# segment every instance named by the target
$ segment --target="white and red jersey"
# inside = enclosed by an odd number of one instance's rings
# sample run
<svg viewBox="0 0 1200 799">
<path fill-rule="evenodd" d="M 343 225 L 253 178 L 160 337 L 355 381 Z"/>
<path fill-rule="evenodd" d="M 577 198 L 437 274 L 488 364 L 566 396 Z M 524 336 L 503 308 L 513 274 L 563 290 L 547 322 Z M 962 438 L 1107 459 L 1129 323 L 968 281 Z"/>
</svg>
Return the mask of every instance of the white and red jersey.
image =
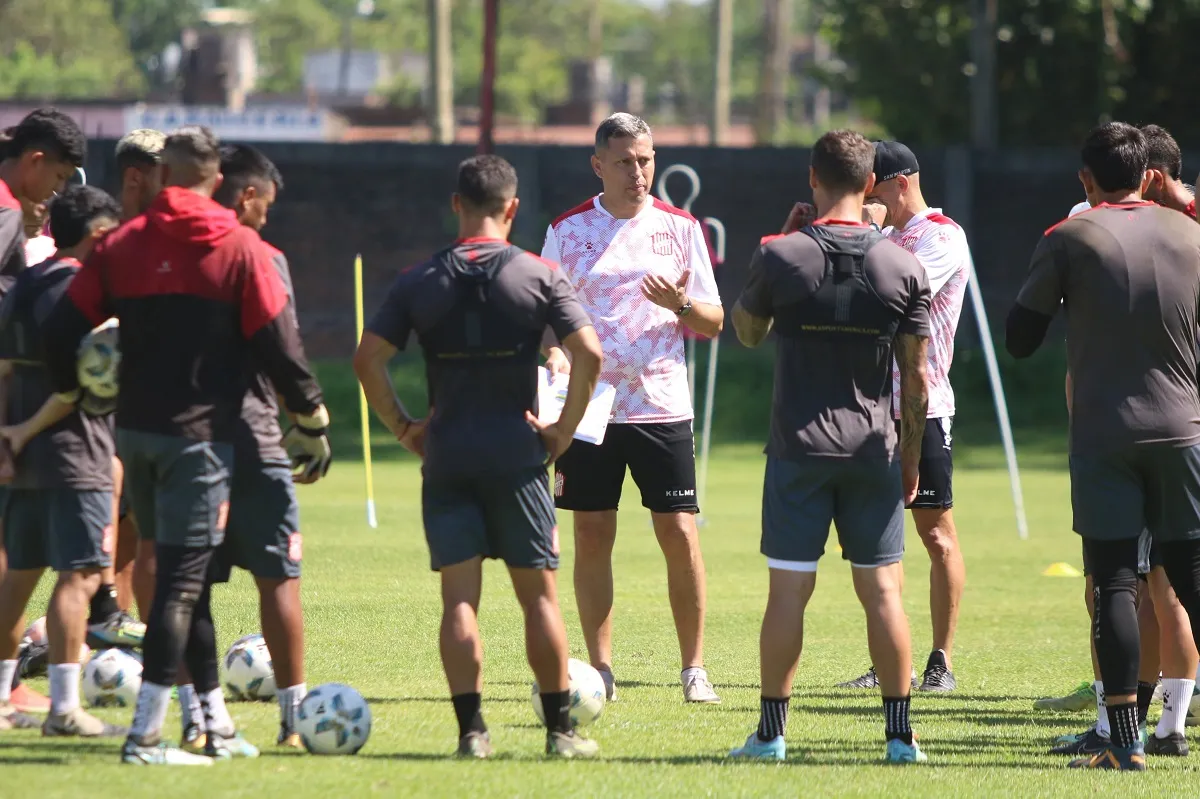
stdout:
<svg viewBox="0 0 1200 799">
<path fill-rule="evenodd" d="M 955 400 L 949 377 L 954 350 L 955 337 L 970 274 L 970 251 L 964 231 L 937 208 L 929 208 L 914 216 L 902 229 L 888 228 L 883 231 L 888 238 L 915 255 L 926 271 L 932 295 L 930 313 L 932 333 L 928 349 L 928 375 L 930 387 L 927 417 L 944 418 L 955 414 Z M 899 402 L 901 388 L 899 368 L 893 363 L 893 409 L 896 419 L 900 418 Z"/>
<path fill-rule="evenodd" d="M 693 412 L 687 374 L 682 321 L 674 313 L 647 300 L 640 291 L 644 276 L 655 273 L 674 283 L 690 270 L 685 290 L 692 302 L 721 305 L 703 229 L 692 215 L 656 199 L 648 199 L 642 210 L 629 220 L 612 217 L 596 196 L 558 218 L 549 227 L 541 256 L 560 263 L 594 325 L 605 353 L 601 381 L 615 386 L 616 396 L 611 419 L 612 423 L 664 423 L 692 420 Z"/>
<path fill-rule="evenodd" d="M 54 238 L 44 233 L 36 237 L 26 240 L 24 249 L 25 253 L 26 266 L 30 267 L 39 264 L 53 256 L 57 250 Z"/>
</svg>

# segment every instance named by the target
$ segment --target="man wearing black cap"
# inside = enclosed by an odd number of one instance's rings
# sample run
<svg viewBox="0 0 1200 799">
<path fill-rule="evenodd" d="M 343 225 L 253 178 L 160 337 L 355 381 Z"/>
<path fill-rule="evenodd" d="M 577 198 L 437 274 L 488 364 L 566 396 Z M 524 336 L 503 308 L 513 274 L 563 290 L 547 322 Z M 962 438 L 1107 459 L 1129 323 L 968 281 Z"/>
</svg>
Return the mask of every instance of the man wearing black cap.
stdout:
<svg viewBox="0 0 1200 799">
<path fill-rule="evenodd" d="M 952 424 L 955 412 L 954 395 L 949 380 L 956 331 L 970 273 L 970 254 L 964 231 L 937 208 L 930 208 L 921 194 L 918 159 L 906 145 L 892 141 L 875 142 L 875 185 L 867 199 L 869 212 L 888 238 L 916 256 L 926 271 L 932 295 L 930 317 L 932 333 L 928 350 L 929 399 L 927 424 L 923 442 L 918 496 L 910 505 L 914 523 L 931 558 L 930 588 L 933 646 L 918 690 L 949 693 L 957 687 L 951 668 L 951 651 L 966 574 L 952 515 Z M 877 682 L 874 667 L 864 675 L 839 687 L 874 688 Z M 900 420 L 900 371 L 893 365 L 893 412 Z"/>
</svg>

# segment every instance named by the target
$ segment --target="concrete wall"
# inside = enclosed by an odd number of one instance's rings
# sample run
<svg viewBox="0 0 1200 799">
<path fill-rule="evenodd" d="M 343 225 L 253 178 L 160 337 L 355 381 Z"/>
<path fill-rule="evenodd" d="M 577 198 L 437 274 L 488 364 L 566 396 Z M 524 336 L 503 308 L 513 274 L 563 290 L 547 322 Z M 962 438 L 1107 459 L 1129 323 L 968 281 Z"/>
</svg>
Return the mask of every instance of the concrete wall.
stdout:
<svg viewBox="0 0 1200 799">
<path fill-rule="evenodd" d="M 312 357 L 337 357 L 349 355 L 354 347 L 353 260 L 357 252 L 364 256 L 367 317 L 383 298 L 392 275 L 452 241 L 456 228 L 449 204 L 457 162 L 473 153 L 470 148 L 390 143 L 332 144 L 261 144 L 281 170 L 287 185 L 263 235 L 289 255 L 307 344 Z M 1077 157 L 1073 150 L 1011 151 L 985 157 L 954 149 L 918 150 L 926 199 L 962 224 L 969 236 L 993 328 L 1000 326 L 1026 270 L 1028 259 L 1043 230 L 1058 221 L 1083 197 L 1076 175 Z M 761 236 L 777 231 L 794 201 L 811 198 L 807 183 L 808 151 L 799 149 L 662 148 L 658 153 L 659 172 L 678 162 L 693 166 L 704 181 L 692 213 L 722 219 L 728 231 L 728 262 L 717 274 L 727 307 L 731 307 L 743 283 L 746 263 Z M 537 251 L 549 221 L 599 191 L 599 182 L 591 172 L 586 147 L 510 147 L 499 150 L 519 169 L 522 203 L 515 235 L 516 243 Z M 115 191 L 111 141 L 93 141 L 87 171 L 92 182 Z M 970 347 L 976 339 L 969 308 L 961 324 L 960 345 Z M 683 202 L 688 182 L 680 177 L 669 186 L 676 204 Z"/>
</svg>

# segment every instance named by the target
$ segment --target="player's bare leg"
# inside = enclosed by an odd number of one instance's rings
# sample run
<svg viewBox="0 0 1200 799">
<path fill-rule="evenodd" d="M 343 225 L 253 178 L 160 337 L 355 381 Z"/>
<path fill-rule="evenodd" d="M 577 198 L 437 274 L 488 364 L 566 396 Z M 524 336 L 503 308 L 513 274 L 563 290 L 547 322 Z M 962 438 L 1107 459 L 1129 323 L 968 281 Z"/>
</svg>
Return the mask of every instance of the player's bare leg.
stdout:
<svg viewBox="0 0 1200 799">
<path fill-rule="evenodd" d="M 919 762 L 925 759 L 914 741 L 909 720 L 912 657 L 910 628 L 902 603 L 901 590 L 903 579 L 903 568 L 901 562 L 875 567 L 851 566 L 855 591 L 865 611 L 869 651 L 875 667 L 883 699 L 889 760 L 897 762 Z"/>
<path fill-rule="evenodd" d="M 295 733 L 294 714 L 305 694 L 303 614 L 300 597 L 300 578 L 274 579 L 255 577 L 260 597 L 260 612 L 263 636 L 271 655 L 281 710 L 281 729 L 278 742 L 282 745 L 299 746 L 299 740 Z"/>
<path fill-rule="evenodd" d="M 916 529 L 930 557 L 930 608 L 934 654 L 926 671 L 938 666 L 936 655 L 940 650 L 944 658 L 944 669 L 950 675 L 936 675 L 936 679 L 927 673 L 921 690 L 952 690 L 955 686 L 952 671 L 952 652 L 961 599 L 966 581 L 965 567 L 958 541 L 951 509 L 913 509 L 912 514 Z"/>
<path fill-rule="evenodd" d="M 612 556 L 617 530 L 617 511 L 574 512 L 575 563 L 574 568 L 574 585 L 581 626 L 591 665 L 600 671 L 608 687 L 612 679 L 612 631 L 613 587 Z M 615 698 L 610 692 L 609 699 Z"/>
<path fill-rule="evenodd" d="M 600 749 L 593 741 L 585 740 L 575 734 L 570 717 L 570 699 L 567 661 L 569 652 L 565 628 L 558 602 L 555 571 L 550 569 L 509 568 L 513 586 L 524 615 L 526 652 L 528 660 L 537 680 L 547 731 L 546 754 L 574 757 L 594 757 Z"/>
<path fill-rule="evenodd" d="M 121 588 L 117 582 L 117 563 L 121 561 L 121 568 L 129 573 L 134 552 L 127 543 L 122 552 L 118 533 L 119 523 L 120 492 L 124 479 L 124 469 L 120 460 L 114 456 L 112 463 L 114 487 L 112 502 L 111 526 L 105 533 L 106 552 L 112 556 L 112 562 L 101 571 L 99 584 L 92 594 L 87 619 L 88 642 L 94 647 L 139 647 L 143 645 L 146 627 L 124 611 L 132 600 L 128 584 L 125 593 L 126 606 L 121 605 Z"/>
<path fill-rule="evenodd" d="M 482 583 L 482 561 L 480 556 L 440 569 L 443 610 L 439 640 L 441 657 L 459 727 L 459 755 L 486 758 L 490 753 L 490 743 L 481 711 L 482 673 L 482 645 L 478 624 L 478 612 Z"/>
<path fill-rule="evenodd" d="M 47 631 L 49 646 L 49 673 L 51 692 L 51 710 L 42 728 L 44 736 L 123 737 L 129 730 L 107 724 L 84 711 L 80 701 L 80 653 L 88 632 L 87 616 L 92 597 L 101 586 L 102 570 L 90 569 L 60 573 L 50 601 L 47 617 Z"/>
<path fill-rule="evenodd" d="M 656 537 L 666 560 L 669 595 L 680 647 L 685 699 L 693 702 L 716 703 L 721 700 L 715 693 L 704 669 L 703 650 L 704 621 L 706 605 L 706 577 L 695 513 L 651 513 Z"/>
<path fill-rule="evenodd" d="M 731 758 L 786 759 L 785 731 L 794 675 L 802 653 L 804 613 L 815 588 L 816 571 L 795 571 L 771 568 L 769 572 L 769 593 L 760 633 L 760 667 L 761 689 L 759 726 L 742 747 L 730 753 Z"/>
<path fill-rule="evenodd" d="M 16 709 L 13 701 L 12 688 L 16 675 L 20 642 L 25 624 L 24 611 L 41 577 L 43 569 L 30 570 L 7 570 L 0 582 L 0 730 L 38 726 L 38 722 Z"/>
<path fill-rule="evenodd" d="M 1149 708 L 1160 673 L 1160 632 L 1155 610 L 1147 580 L 1138 580 L 1138 612 L 1140 655 L 1137 693 L 1138 715 L 1139 726 L 1145 727 Z"/>
<path fill-rule="evenodd" d="M 124 524 L 129 525 L 133 528 L 133 535 L 138 537 L 133 575 L 133 589 L 138 608 L 139 617 L 144 623 L 148 620 L 153 603 L 156 581 L 156 565 L 155 542 L 151 540 L 143 540 L 138 533 L 135 520 L 131 512 L 126 518 Z"/>
<path fill-rule="evenodd" d="M 131 523 L 127 524 L 120 518 L 120 508 L 122 495 L 124 470 L 119 458 L 114 458 L 113 526 L 116 531 L 112 570 L 112 583 L 115 587 L 118 607 L 122 611 L 128 613 L 136 602 L 133 587 L 133 577 L 138 539 L 136 527 Z"/>
<path fill-rule="evenodd" d="M 1185 725 L 1195 685 L 1194 679 L 1200 660 L 1193 638 L 1189 617 L 1173 591 L 1162 567 L 1155 567 L 1148 576 L 1149 590 L 1158 624 L 1163 691 L 1163 713 L 1153 734 L 1148 737 L 1146 747 L 1148 754 L 1184 756 L 1188 754 Z"/>
</svg>

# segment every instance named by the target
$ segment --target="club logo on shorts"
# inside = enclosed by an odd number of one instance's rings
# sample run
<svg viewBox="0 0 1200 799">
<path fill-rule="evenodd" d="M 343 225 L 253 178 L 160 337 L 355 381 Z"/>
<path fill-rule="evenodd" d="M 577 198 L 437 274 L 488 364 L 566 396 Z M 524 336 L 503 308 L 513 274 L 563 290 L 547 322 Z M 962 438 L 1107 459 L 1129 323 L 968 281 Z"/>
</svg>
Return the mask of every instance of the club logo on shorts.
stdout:
<svg viewBox="0 0 1200 799">
<path fill-rule="evenodd" d="M 665 492 L 666 497 L 671 498 L 679 498 L 694 497 L 697 492 L 693 489 L 672 489 Z"/>
<path fill-rule="evenodd" d="M 216 528 L 219 532 L 225 529 L 228 517 L 229 509 L 229 501 L 223 501 L 218 508 L 218 512 Z"/>
<path fill-rule="evenodd" d="M 952 441 L 953 439 L 951 431 L 952 421 L 951 417 L 946 417 L 939 420 L 943 435 L 944 442 L 943 447 L 948 451 L 952 449 Z"/>
<path fill-rule="evenodd" d="M 565 484 L 564 473 L 556 471 L 554 482 L 554 495 L 557 497 L 562 497 L 564 492 L 564 482 Z"/>
<path fill-rule="evenodd" d="M 552 530 L 552 555 L 559 556 L 559 530 L 557 525 L 555 525 Z"/>
<path fill-rule="evenodd" d="M 298 563 L 302 561 L 302 537 L 301 532 L 293 532 L 288 535 L 288 545 L 287 556 L 289 560 Z"/>
<path fill-rule="evenodd" d="M 111 555 L 115 552 L 115 543 L 116 531 L 114 526 L 110 524 L 106 525 L 102 533 L 101 548 L 104 554 Z"/>
<path fill-rule="evenodd" d="M 652 250 L 656 255 L 665 256 L 671 256 L 674 252 L 674 239 L 670 232 L 657 232 L 652 235 Z"/>
</svg>

